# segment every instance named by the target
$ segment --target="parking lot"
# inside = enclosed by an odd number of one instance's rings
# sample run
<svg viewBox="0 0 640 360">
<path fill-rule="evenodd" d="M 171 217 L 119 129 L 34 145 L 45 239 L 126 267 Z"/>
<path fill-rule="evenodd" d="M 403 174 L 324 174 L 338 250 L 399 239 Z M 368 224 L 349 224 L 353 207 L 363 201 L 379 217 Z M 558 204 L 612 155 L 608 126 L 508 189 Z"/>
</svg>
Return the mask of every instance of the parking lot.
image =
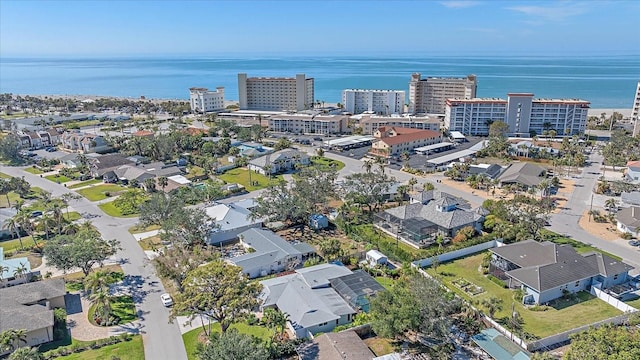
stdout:
<svg viewBox="0 0 640 360">
<path fill-rule="evenodd" d="M 467 137 L 467 141 L 463 143 L 457 143 L 453 149 L 447 150 L 439 152 L 435 152 L 428 155 L 413 154 L 410 156 L 409 165 L 412 168 L 422 170 L 427 170 L 427 160 L 437 158 L 449 154 L 470 148 L 484 139 L 479 137 Z M 390 168 L 398 170 L 402 168 L 403 162 L 400 158 L 399 160 L 392 161 L 388 168 Z"/>
</svg>

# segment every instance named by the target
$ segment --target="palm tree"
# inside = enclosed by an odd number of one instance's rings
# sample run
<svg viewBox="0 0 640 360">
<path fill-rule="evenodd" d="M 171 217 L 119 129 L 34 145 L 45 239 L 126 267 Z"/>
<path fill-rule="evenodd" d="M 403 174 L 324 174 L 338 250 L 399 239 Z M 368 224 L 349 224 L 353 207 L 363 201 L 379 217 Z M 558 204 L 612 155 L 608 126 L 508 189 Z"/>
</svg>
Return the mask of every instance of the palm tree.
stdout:
<svg viewBox="0 0 640 360">
<path fill-rule="evenodd" d="M 109 285 L 114 282 L 115 279 L 113 278 L 112 274 L 105 271 L 96 271 L 89 274 L 83 281 L 85 291 L 92 293 L 103 291 L 108 293 L 109 289 Z"/>
<path fill-rule="evenodd" d="M 267 308 L 264 313 L 263 319 L 262 320 L 268 328 L 278 331 L 278 336 L 282 337 L 284 333 L 288 319 L 288 315 L 279 310 L 271 308 Z"/>
<path fill-rule="evenodd" d="M 107 291 L 95 291 L 89 296 L 89 300 L 95 304 L 96 308 L 94 315 L 94 321 L 98 318 L 102 319 L 99 321 L 100 325 L 108 326 L 109 322 L 109 318 L 112 311 L 112 299 Z"/>
<path fill-rule="evenodd" d="M 20 251 L 24 250 L 24 246 L 23 245 L 21 236 L 20 231 L 21 230 L 19 213 L 12 217 L 5 220 L 4 227 L 5 228 L 11 232 L 16 234 L 16 238 L 19 240 L 20 246 Z"/>
<path fill-rule="evenodd" d="M 605 205 L 609 214 L 613 211 L 613 209 L 617 208 L 617 202 L 614 198 L 610 198 L 606 200 Z"/>
<path fill-rule="evenodd" d="M 502 306 L 503 300 L 499 298 L 493 297 L 489 297 L 491 298 L 485 299 L 483 300 L 481 304 L 485 307 L 488 313 L 490 318 L 493 318 L 496 312 L 502 310 Z"/>
<path fill-rule="evenodd" d="M 33 241 L 36 246 L 38 244 L 37 243 L 34 236 L 34 230 L 32 221 L 31 216 L 31 214 L 26 211 L 20 211 L 16 216 L 21 229 L 31 236 Z"/>
<path fill-rule="evenodd" d="M 403 161 L 403 167 L 404 169 L 408 168 L 410 158 L 410 154 L 406 151 L 401 154 L 401 157 Z"/>
<path fill-rule="evenodd" d="M 410 191 L 413 192 L 414 190 L 414 186 L 417 185 L 418 181 L 413 176 L 410 180 L 409 178 L 408 184 L 410 188 Z"/>
<path fill-rule="evenodd" d="M 161 188 L 164 193 L 165 186 L 166 187 L 168 184 L 168 180 L 166 176 L 162 176 L 158 177 L 158 184 Z"/>
<path fill-rule="evenodd" d="M 68 192 L 60 196 L 60 198 L 64 205 L 67 211 L 67 220 L 69 217 L 69 203 L 73 200 L 78 200 L 82 197 L 74 193 Z"/>
<path fill-rule="evenodd" d="M 538 185 L 538 188 L 541 192 L 541 198 L 543 198 L 548 195 L 548 188 L 550 187 L 550 183 L 547 179 L 543 179 Z"/>
<path fill-rule="evenodd" d="M 24 262 L 21 262 L 19 266 L 14 269 L 14 274 L 13 272 L 14 277 L 18 278 L 22 278 L 26 276 L 29 272 L 29 271 Z"/>
<path fill-rule="evenodd" d="M 373 165 L 373 162 L 370 160 L 364 160 L 363 163 L 362 167 L 364 168 L 367 173 L 370 173 Z"/>
<path fill-rule="evenodd" d="M 44 359 L 42 354 L 34 347 L 24 347 L 18 349 L 11 354 L 8 358 L 8 360 L 40 360 Z"/>
</svg>

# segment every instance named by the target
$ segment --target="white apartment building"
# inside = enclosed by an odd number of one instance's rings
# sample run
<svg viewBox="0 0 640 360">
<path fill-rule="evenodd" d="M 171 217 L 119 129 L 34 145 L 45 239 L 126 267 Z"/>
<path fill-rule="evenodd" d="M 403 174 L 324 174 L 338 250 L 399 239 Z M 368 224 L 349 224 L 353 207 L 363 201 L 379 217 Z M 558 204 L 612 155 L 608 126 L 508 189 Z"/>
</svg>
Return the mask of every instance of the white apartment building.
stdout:
<svg viewBox="0 0 640 360">
<path fill-rule="evenodd" d="M 445 114 L 445 104 L 447 99 L 470 99 L 476 97 L 477 83 L 477 78 L 474 74 L 463 78 L 444 78 L 430 77 L 425 79 L 421 79 L 421 73 L 413 73 L 409 85 L 409 113 Z"/>
<path fill-rule="evenodd" d="M 190 103 L 191 111 L 195 113 L 203 113 L 222 110 L 225 108 L 224 103 L 224 87 L 217 87 L 215 91 L 210 91 L 206 88 L 193 87 L 189 89 L 190 91 Z"/>
<path fill-rule="evenodd" d="M 348 117 L 344 115 L 307 115 L 297 114 L 293 115 L 287 114 L 274 115 L 268 118 L 269 131 L 280 132 L 287 132 L 303 134 L 340 134 L 348 132 Z"/>
<path fill-rule="evenodd" d="M 633 136 L 639 135 L 640 131 L 640 81 L 638 81 L 633 104 L 631 116 L 632 120 L 634 123 Z"/>
<path fill-rule="evenodd" d="M 351 119 L 357 121 L 362 129 L 362 134 L 373 135 L 378 128 L 383 127 L 394 127 L 415 129 L 424 130 L 440 131 L 441 127 L 441 120 L 425 116 L 388 116 L 366 115 L 358 115 L 351 117 Z"/>
<path fill-rule="evenodd" d="M 238 73 L 239 104 L 241 110 L 258 110 L 281 111 L 301 111 L 311 108 L 314 102 L 314 78 L 305 78 L 305 74 L 297 74 L 295 78 L 273 77 L 247 77 L 247 73 Z"/>
<path fill-rule="evenodd" d="M 574 99 L 534 99 L 532 93 L 511 93 L 507 95 L 507 100 L 496 98 L 448 99 L 446 103 L 445 120 L 445 127 L 450 131 L 458 131 L 466 135 L 488 135 L 490 124 L 494 121 L 503 121 L 509 125 L 509 134 L 513 136 L 524 136 L 541 135 L 544 131 L 555 130 L 558 135 L 565 136 L 583 133 L 586 126 L 588 110 L 591 104 L 587 101 Z"/>
<path fill-rule="evenodd" d="M 387 115 L 394 114 L 400 114 L 404 112 L 405 96 L 405 91 L 391 90 L 372 90 L 350 89 L 342 90 L 342 102 L 344 105 L 344 110 L 353 114 L 359 114 L 365 112 L 370 112 Z"/>
</svg>

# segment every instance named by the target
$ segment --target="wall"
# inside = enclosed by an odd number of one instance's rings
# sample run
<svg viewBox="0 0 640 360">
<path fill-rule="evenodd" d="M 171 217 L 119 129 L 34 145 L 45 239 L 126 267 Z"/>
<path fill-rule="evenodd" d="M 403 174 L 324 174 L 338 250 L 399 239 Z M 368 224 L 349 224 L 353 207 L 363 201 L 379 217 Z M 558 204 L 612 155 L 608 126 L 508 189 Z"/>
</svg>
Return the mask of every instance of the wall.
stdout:
<svg viewBox="0 0 640 360">
<path fill-rule="evenodd" d="M 492 248 L 496 247 L 498 242 L 497 240 L 492 240 L 487 242 L 475 245 L 465 248 L 442 254 L 437 256 L 439 262 L 443 263 L 444 262 L 449 261 L 469 255 L 473 254 Z M 421 268 L 430 266 L 432 262 L 432 258 L 427 258 L 412 262 L 412 266 L 416 266 Z"/>
<path fill-rule="evenodd" d="M 600 289 L 598 285 L 591 286 L 591 294 L 595 296 L 609 304 L 615 307 L 619 310 L 625 312 L 635 312 L 639 310 L 628 305 L 621 301 L 611 296 Z"/>
</svg>

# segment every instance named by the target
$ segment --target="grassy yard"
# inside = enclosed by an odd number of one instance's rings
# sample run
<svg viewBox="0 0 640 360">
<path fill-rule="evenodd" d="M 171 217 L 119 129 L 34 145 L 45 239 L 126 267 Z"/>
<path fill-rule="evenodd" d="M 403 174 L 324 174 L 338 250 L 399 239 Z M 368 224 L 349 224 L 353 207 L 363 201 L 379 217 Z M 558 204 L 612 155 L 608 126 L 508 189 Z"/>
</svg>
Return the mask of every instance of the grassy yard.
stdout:
<svg viewBox="0 0 640 360">
<path fill-rule="evenodd" d="M 156 250 L 162 247 L 163 247 L 163 245 L 160 236 L 153 236 L 148 238 L 142 239 L 138 242 L 139 246 L 144 250 Z"/>
<path fill-rule="evenodd" d="M 230 328 L 236 328 L 240 333 L 252 335 L 264 340 L 270 339 L 274 335 L 272 331 L 263 326 L 249 325 L 245 323 L 232 324 Z M 182 335 L 187 354 L 189 360 L 194 360 L 197 358 L 195 354 L 196 348 L 199 341 L 199 335 L 203 332 L 202 327 L 198 327 Z M 212 332 L 221 332 L 219 323 L 212 324 Z"/>
<path fill-rule="evenodd" d="M 9 208 L 9 201 L 10 203 L 12 207 L 19 198 L 20 200 L 20 195 L 12 191 L 5 195 L 0 195 L 0 208 Z M 8 195 L 9 199 L 8 203 L 7 196 Z"/>
<path fill-rule="evenodd" d="M 120 209 L 114 205 L 114 202 L 109 202 L 102 204 L 98 205 L 99 208 L 108 215 L 114 217 L 128 218 L 140 216 L 138 215 L 140 214 L 136 213 L 127 215 L 123 215 Z"/>
<path fill-rule="evenodd" d="M 25 236 L 20 239 L 12 239 L 8 240 L 0 241 L 0 247 L 3 248 L 5 255 L 10 252 L 12 252 L 20 249 L 20 244 L 21 242 L 26 250 L 34 245 L 34 243 L 31 236 Z M 36 235 L 36 241 L 40 240 Z"/>
<path fill-rule="evenodd" d="M 0 179 L 9 179 L 13 177 L 9 175 L 4 173 L 0 172 Z"/>
<path fill-rule="evenodd" d="M 392 286 L 393 286 L 395 282 L 393 279 L 385 277 L 377 276 L 379 277 L 375 277 L 375 280 L 382 285 L 385 289 L 390 290 Z"/>
<path fill-rule="evenodd" d="M 216 176 L 227 183 L 238 183 L 244 186 L 247 191 L 252 191 L 264 188 L 271 184 L 275 184 L 279 181 L 282 181 L 283 179 L 282 175 L 278 175 L 269 179 L 268 177 L 256 172 L 251 172 L 251 180 L 253 183 L 257 183 L 257 185 L 250 185 L 249 178 L 249 170 L 246 168 L 236 168 L 228 171 L 223 174 Z"/>
<path fill-rule="evenodd" d="M 27 167 L 29 168 L 25 168 L 24 171 L 33 174 L 42 174 L 45 173 L 41 170 L 37 168 L 33 167 Z"/>
<path fill-rule="evenodd" d="M 124 341 L 117 344 L 111 345 L 95 350 L 89 350 L 64 356 L 58 357 L 55 359 L 70 360 L 110 360 L 114 357 L 130 360 L 144 360 L 144 349 L 142 339 L 140 335 L 134 335 L 131 341 Z M 78 341 L 74 339 L 71 344 L 86 344 L 87 342 Z"/>
<path fill-rule="evenodd" d="M 137 317 L 135 305 L 131 296 L 120 296 L 112 298 L 112 315 L 118 317 L 120 320 L 119 324 L 125 324 L 135 320 Z M 93 319 L 96 308 L 95 305 L 91 305 L 91 306 L 88 312 L 88 318 L 91 323 L 96 325 Z"/>
<path fill-rule="evenodd" d="M 345 167 L 344 163 L 340 161 L 318 156 L 314 156 L 312 157 L 311 158 L 311 163 L 316 166 L 323 168 L 335 169 L 337 172 Z"/>
<path fill-rule="evenodd" d="M 372 338 L 365 339 L 364 342 L 374 353 L 377 356 L 381 356 L 389 354 L 395 352 L 397 347 L 391 339 L 376 337 L 370 337 Z"/>
<path fill-rule="evenodd" d="M 110 193 L 110 196 L 114 196 L 118 192 L 126 190 L 127 188 L 114 184 L 105 184 L 103 185 L 94 186 L 89 188 L 83 189 L 77 191 L 78 193 L 86 198 L 91 201 L 97 201 L 105 199 L 108 197 L 105 193 Z"/>
<path fill-rule="evenodd" d="M 623 260 L 618 256 L 614 255 L 599 249 L 587 244 L 563 236 L 554 232 L 544 229 L 540 233 L 543 240 L 547 240 L 557 244 L 566 244 L 571 246 L 575 249 L 577 253 L 581 254 L 593 251 L 602 253 L 617 260 Z"/>
<path fill-rule="evenodd" d="M 526 308 L 519 302 L 515 301 L 515 308 L 521 315 L 524 320 L 524 331 L 541 338 L 621 314 L 620 311 L 600 300 L 586 293 L 582 293 L 578 296 L 580 301 L 570 306 L 559 306 L 558 309 L 552 308 L 545 311 L 533 311 Z M 428 273 L 437 277 L 450 289 L 465 299 L 476 303 L 488 298 L 493 297 L 501 299 L 503 309 L 495 314 L 495 318 L 499 319 L 510 316 L 511 303 L 514 303 L 514 291 L 502 287 L 491 281 L 478 271 L 480 265 L 485 252 L 440 265 L 437 269 L 438 275 L 431 268 L 427 269 Z M 472 297 L 451 283 L 460 278 L 483 288 L 485 292 Z"/>
<path fill-rule="evenodd" d="M 129 233 L 133 234 L 137 234 L 151 231 L 158 230 L 161 228 L 159 225 L 150 225 L 146 227 L 140 227 L 140 225 L 136 225 L 128 229 Z"/>
<path fill-rule="evenodd" d="M 625 301 L 626 304 L 640 310 L 640 297 L 636 298 L 631 300 Z"/>
<path fill-rule="evenodd" d="M 75 211 L 73 211 L 66 214 L 65 212 L 64 216 L 66 220 L 71 221 L 79 220 L 82 217 L 79 212 Z"/>
<path fill-rule="evenodd" d="M 70 189 L 75 189 L 91 185 L 102 183 L 102 180 L 100 179 L 92 179 L 90 180 L 89 180 L 81 182 L 71 185 L 66 188 Z"/>
<path fill-rule="evenodd" d="M 45 176 L 46 179 L 56 183 L 64 183 L 69 182 L 75 180 L 73 179 L 63 175 L 57 174 L 53 174 L 51 175 Z"/>
</svg>

